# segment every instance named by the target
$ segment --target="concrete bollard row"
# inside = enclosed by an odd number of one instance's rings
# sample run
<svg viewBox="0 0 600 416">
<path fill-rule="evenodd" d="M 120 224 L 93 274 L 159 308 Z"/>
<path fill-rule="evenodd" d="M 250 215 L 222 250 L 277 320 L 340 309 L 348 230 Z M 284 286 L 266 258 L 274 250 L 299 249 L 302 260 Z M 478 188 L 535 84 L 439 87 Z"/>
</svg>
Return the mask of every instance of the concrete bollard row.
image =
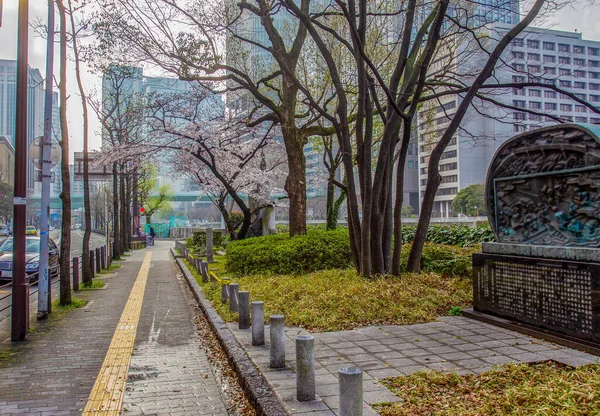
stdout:
<svg viewBox="0 0 600 416">
<path fill-rule="evenodd" d="M 284 315 L 272 315 L 270 318 L 270 367 L 276 369 L 285 368 L 285 338 Z"/>
<path fill-rule="evenodd" d="M 362 369 L 355 367 L 343 367 L 338 371 L 339 387 L 339 416 L 363 416 L 363 384 Z"/>
<path fill-rule="evenodd" d="M 229 287 L 228 289 L 229 284 L 228 279 L 223 279 L 221 286 L 221 298 L 222 304 L 227 304 L 229 297 Z"/>
<path fill-rule="evenodd" d="M 239 329 L 250 329 L 250 293 L 247 291 L 239 291 L 238 296 L 238 315 Z"/>
<path fill-rule="evenodd" d="M 301 402 L 306 401 L 311 401 L 315 400 L 315 390 L 316 386 L 315 373 L 315 361 L 314 338 L 313 336 L 298 336 L 296 339 L 296 373 L 297 395 L 297 400 Z"/>
<path fill-rule="evenodd" d="M 229 291 L 229 310 L 232 312 L 238 312 L 238 300 L 239 284 L 237 283 L 232 283 L 228 285 Z"/>
<path fill-rule="evenodd" d="M 264 327 L 264 302 L 260 301 L 252 301 L 252 346 L 261 346 L 265 344 Z"/>
<path fill-rule="evenodd" d="M 96 258 L 96 273 L 100 273 L 101 271 L 101 254 L 100 249 L 98 246 L 95 250 Z"/>
</svg>

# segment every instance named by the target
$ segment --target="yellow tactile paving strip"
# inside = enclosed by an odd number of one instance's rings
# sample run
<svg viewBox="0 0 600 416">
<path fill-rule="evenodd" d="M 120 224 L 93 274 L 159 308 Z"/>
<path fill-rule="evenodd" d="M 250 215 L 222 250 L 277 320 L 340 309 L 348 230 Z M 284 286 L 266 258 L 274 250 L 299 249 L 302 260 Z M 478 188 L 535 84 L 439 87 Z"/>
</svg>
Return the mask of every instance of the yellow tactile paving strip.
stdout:
<svg viewBox="0 0 600 416">
<path fill-rule="evenodd" d="M 110 344 L 101 369 L 98 375 L 82 415 L 120 415 L 121 411 L 130 362 L 133 351 L 143 300 L 146 285 L 150 268 L 152 252 L 147 252 L 129 297 Z"/>
</svg>

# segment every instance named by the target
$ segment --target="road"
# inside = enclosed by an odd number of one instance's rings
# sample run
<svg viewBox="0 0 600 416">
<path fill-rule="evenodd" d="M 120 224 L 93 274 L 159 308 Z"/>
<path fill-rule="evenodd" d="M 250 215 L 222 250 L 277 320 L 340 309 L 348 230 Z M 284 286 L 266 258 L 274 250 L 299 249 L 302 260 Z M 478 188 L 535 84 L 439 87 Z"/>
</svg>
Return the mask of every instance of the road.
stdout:
<svg viewBox="0 0 600 416">
<path fill-rule="evenodd" d="M 9 285 L 0 289 L 0 343 L 6 338 L 10 336 L 10 318 L 12 295 L 12 287 Z M 76 257 L 80 257 L 82 253 L 83 230 L 73 230 L 71 233 L 71 258 Z M 30 286 L 30 312 L 33 317 L 37 311 L 37 284 Z M 90 244 L 91 249 L 105 245 L 105 237 L 92 233 Z M 58 297 L 58 277 L 52 280 L 52 293 L 53 299 Z M 59 230 L 50 232 L 50 237 L 59 245 Z"/>
</svg>

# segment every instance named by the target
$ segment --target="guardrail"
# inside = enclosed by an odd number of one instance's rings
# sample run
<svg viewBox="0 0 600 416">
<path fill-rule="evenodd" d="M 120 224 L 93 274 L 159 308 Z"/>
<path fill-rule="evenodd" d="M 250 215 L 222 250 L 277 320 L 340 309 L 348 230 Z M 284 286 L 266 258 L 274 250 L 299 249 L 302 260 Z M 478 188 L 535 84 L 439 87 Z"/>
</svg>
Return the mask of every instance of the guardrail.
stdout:
<svg viewBox="0 0 600 416">
<path fill-rule="evenodd" d="M 110 249 L 108 258 L 106 244 L 96 249 L 90 249 L 90 258 L 88 260 L 92 266 L 92 277 L 99 269 L 95 265 L 97 261 L 100 265 L 100 269 L 107 269 L 111 263 Z M 71 286 L 75 292 L 79 290 L 79 278 L 82 273 L 82 256 L 77 256 L 70 259 L 71 277 Z M 60 278 L 58 270 L 59 265 L 49 268 L 49 273 L 51 277 L 50 288 L 50 292 L 56 285 L 60 294 Z M 29 289 L 30 303 L 31 297 L 40 291 L 36 288 L 32 290 L 30 289 L 39 281 L 39 271 L 27 275 Z M 0 302 L 7 299 L 11 299 L 7 305 L 2 305 L 0 312 L 1 313 L 12 307 L 12 292 L 0 297 Z M 12 287 L 12 283 L 8 283 L 0 286 L 0 290 L 5 290 Z M 53 279 L 52 274 L 57 274 Z"/>
</svg>

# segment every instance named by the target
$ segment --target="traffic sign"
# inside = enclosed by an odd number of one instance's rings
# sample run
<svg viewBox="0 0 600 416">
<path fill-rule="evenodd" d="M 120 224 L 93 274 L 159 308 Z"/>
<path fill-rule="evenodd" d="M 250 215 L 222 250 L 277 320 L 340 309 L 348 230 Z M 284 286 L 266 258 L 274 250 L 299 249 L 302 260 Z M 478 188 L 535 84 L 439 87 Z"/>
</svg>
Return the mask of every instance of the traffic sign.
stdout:
<svg viewBox="0 0 600 416">
<path fill-rule="evenodd" d="M 28 150 L 29 158 L 36 168 L 42 170 L 42 152 L 43 136 L 35 138 L 31 143 Z M 61 150 L 57 143 L 52 142 L 51 149 L 50 161 L 51 167 L 56 166 L 60 159 L 61 154 Z"/>
<path fill-rule="evenodd" d="M 37 182 L 42 182 L 42 171 L 40 170 L 35 170 L 35 177 L 34 181 Z M 50 179 L 50 183 L 55 183 L 55 172 L 50 172 L 49 179 Z"/>
</svg>

